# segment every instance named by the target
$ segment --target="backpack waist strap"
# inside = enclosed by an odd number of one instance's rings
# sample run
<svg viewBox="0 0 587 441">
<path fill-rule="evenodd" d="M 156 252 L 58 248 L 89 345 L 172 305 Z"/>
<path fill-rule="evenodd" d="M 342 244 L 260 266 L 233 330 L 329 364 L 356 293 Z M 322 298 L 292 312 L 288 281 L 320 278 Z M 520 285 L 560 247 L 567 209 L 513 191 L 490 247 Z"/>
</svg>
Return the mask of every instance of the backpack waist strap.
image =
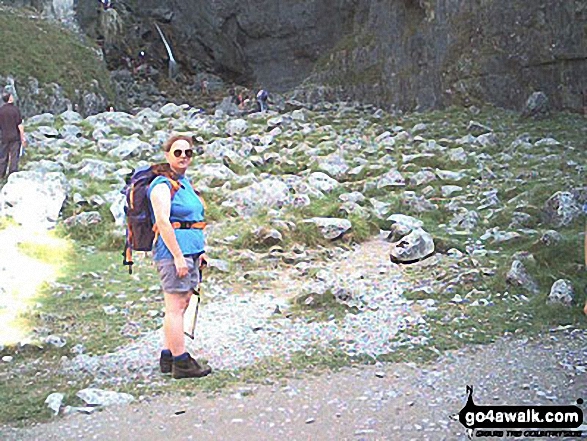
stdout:
<svg viewBox="0 0 587 441">
<path fill-rule="evenodd" d="M 171 222 L 171 226 L 175 229 L 202 229 L 202 230 L 206 227 L 207 223 L 203 221 L 195 222 L 187 221 L 183 221 L 181 222 Z"/>
<path fill-rule="evenodd" d="M 175 222 L 171 222 L 172 229 L 203 229 L 207 226 L 206 222 L 202 221 L 197 222 L 187 221 L 183 221 L 181 222 L 177 221 Z M 156 242 L 159 235 L 159 228 L 155 222 L 152 229 L 155 234 L 154 243 Z"/>
</svg>

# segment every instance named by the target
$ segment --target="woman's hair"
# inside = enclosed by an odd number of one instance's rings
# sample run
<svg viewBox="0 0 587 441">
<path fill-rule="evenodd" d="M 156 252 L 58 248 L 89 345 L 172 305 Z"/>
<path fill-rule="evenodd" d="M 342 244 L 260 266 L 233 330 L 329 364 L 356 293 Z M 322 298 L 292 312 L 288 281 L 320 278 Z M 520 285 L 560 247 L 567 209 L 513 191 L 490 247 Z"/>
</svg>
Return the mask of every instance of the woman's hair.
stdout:
<svg viewBox="0 0 587 441">
<path fill-rule="evenodd" d="M 193 147 L 193 142 L 192 137 L 185 135 L 173 135 L 165 141 L 163 145 L 163 149 L 165 152 L 169 152 L 171 150 L 171 146 L 177 141 L 182 140 L 186 141 L 189 145 L 191 147 Z"/>
</svg>

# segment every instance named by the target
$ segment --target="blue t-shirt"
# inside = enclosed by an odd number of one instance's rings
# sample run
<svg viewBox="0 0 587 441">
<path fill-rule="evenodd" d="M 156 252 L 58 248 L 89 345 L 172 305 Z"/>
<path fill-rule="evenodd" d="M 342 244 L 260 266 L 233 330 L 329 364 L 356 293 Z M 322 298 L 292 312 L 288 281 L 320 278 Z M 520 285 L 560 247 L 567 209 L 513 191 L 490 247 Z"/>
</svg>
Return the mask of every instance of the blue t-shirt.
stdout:
<svg viewBox="0 0 587 441">
<path fill-rule="evenodd" d="M 197 195 L 186 177 L 182 176 L 179 180 L 181 186 L 171 200 L 170 221 L 173 222 L 199 222 L 204 220 L 204 207 L 200 199 Z M 189 255 L 204 253 L 205 244 L 203 230 L 199 229 L 174 229 L 176 238 L 183 255 Z M 173 259 L 173 256 L 159 235 L 154 244 L 153 251 L 153 257 L 155 261 L 169 259 Z M 171 189 L 171 183 L 168 178 L 161 176 L 157 176 L 151 183 L 148 190 L 148 196 L 150 200 L 152 190 L 156 185 L 165 184 Z M 153 212 L 151 213 L 153 221 L 155 221 Z"/>
</svg>

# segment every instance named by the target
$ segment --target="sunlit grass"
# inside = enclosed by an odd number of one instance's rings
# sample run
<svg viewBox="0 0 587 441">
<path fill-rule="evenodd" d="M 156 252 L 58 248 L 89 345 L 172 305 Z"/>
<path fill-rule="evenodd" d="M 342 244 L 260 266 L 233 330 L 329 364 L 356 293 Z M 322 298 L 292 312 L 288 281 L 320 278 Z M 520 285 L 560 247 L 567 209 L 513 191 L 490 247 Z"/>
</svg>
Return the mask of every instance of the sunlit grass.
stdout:
<svg viewBox="0 0 587 441">
<path fill-rule="evenodd" d="M 70 260 L 74 251 L 72 243 L 51 233 L 47 233 L 43 235 L 32 235 L 31 241 L 23 241 L 18 244 L 18 248 L 23 254 L 51 265 L 60 268 Z"/>
</svg>

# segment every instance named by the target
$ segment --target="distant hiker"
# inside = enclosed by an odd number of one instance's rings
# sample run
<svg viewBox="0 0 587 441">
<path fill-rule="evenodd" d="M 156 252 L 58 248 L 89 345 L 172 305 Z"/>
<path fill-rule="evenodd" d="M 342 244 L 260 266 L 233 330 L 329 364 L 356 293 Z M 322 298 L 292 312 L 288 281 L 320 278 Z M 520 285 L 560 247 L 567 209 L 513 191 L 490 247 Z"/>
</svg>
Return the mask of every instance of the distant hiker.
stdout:
<svg viewBox="0 0 587 441">
<path fill-rule="evenodd" d="M 206 261 L 204 253 L 204 204 L 184 174 L 192 161 L 194 152 L 192 138 L 187 136 L 172 136 L 164 143 L 163 148 L 170 172 L 168 176 L 161 175 L 154 178 L 149 187 L 148 194 L 152 207 L 156 233 L 153 249 L 153 256 L 161 281 L 164 297 L 165 315 L 163 328 L 165 339 L 160 359 L 161 373 L 171 373 L 173 378 L 182 378 L 203 377 L 211 372 L 210 366 L 202 366 L 186 351 L 184 339 L 184 314 L 194 293 L 200 282 L 200 270 Z"/>
<path fill-rule="evenodd" d="M 202 79 L 200 85 L 202 95 L 208 95 L 208 82 L 206 79 Z"/>
<path fill-rule="evenodd" d="M 2 136 L 0 146 L 0 179 L 5 178 L 8 167 L 8 175 L 14 172 L 18 171 L 18 164 L 21 151 L 21 146 L 24 148 L 26 141 L 22 119 L 20 111 L 14 103 L 14 99 L 12 93 L 8 92 L 4 92 L 2 96 L 2 100 L 4 104 L 0 108 L 0 129 Z"/>
<path fill-rule="evenodd" d="M 232 87 L 229 91 L 229 96 L 231 100 L 231 104 L 232 103 L 238 106 L 239 104 L 239 97 L 237 94 L 235 89 L 233 88 Z"/>
<path fill-rule="evenodd" d="M 237 95 L 237 105 L 241 110 L 243 107 L 244 101 L 244 97 L 242 91 Z"/>
<path fill-rule="evenodd" d="M 268 92 L 266 90 L 262 89 L 260 90 L 259 90 L 256 96 L 257 102 L 258 107 L 257 108 L 259 112 L 265 112 L 267 109 Z"/>
<path fill-rule="evenodd" d="M 137 74 L 144 71 L 148 74 L 148 66 L 146 60 L 146 52 L 142 49 L 138 54 L 137 59 L 136 57 L 134 68 L 132 73 Z"/>
<path fill-rule="evenodd" d="M 112 8 L 112 4 L 110 0 L 100 0 L 101 2 L 102 7 L 104 11 L 105 11 Z"/>
<path fill-rule="evenodd" d="M 243 111 L 250 101 L 250 99 L 248 95 L 243 95 L 245 96 L 240 95 L 240 101 L 239 108 Z"/>
</svg>

